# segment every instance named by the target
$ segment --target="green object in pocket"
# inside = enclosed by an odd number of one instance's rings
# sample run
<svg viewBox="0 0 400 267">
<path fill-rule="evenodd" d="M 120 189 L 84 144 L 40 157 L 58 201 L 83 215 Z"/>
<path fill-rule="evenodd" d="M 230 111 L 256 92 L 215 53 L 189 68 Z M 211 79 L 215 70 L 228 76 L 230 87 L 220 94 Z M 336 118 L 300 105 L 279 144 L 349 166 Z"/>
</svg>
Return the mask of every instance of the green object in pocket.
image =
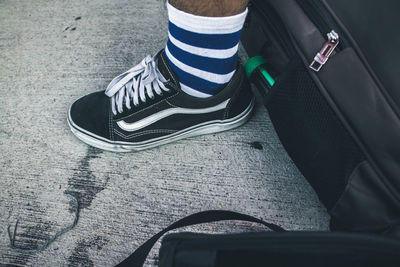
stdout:
<svg viewBox="0 0 400 267">
<path fill-rule="evenodd" d="M 266 69 L 261 66 L 265 63 L 265 59 L 261 56 L 255 56 L 248 59 L 245 65 L 245 69 L 246 75 L 249 79 L 254 70 L 256 70 L 258 67 L 261 73 L 265 78 L 270 85 L 271 86 L 273 86 L 275 82 L 275 79 L 270 75 Z"/>
</svg>

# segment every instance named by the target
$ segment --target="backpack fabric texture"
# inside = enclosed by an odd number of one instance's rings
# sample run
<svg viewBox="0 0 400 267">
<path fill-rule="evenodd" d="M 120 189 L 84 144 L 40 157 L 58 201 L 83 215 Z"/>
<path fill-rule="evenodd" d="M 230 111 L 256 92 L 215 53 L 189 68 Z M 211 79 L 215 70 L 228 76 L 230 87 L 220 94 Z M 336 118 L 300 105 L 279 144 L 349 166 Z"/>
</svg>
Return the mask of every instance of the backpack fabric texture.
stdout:
<svg viewBox="0 0 400 267">
<path fill-rule="evenodd" d="M 345 233 L 315 232 L 287 232 L 280 227 L 251 216 L 230 211 L 218 210 L 211 210 L 193 214 L 178 220 L 149 239 L 138 248 L 127 258 L 117 266 L 143 266 L 150 251 L 159 238 L 169 231 L 197 224 L 227 220 L 238 220 L 259 223 L 274 231 L 233 234 L 218 234 L 180 233 L 168 234 L 163 238 L 158 259 L 158 266 L 165 267 L 224 267 L 247 266 L 305 266 L 314 267 L 321 266 L 381 267 L 397 267 L 400 260 L 400 240 L 376 235 Z"/>
<path fill-rule="evenodd" d="M 315 190 L 331 217 L 330 230 L 366 233 L 380 233 L 400 238 L 400 49 L 400 31 L 395 25 L 400 25 L 400 2 L 392 0 L 382 3 L 370 0 L 297 0 L 252 0 L 250 4 L 249 13 L 242 36 L 242 42 L 250 57 L 262 56 L 265 62 L 252 72 L 250 78 L 256 85 L 282 144 L 296 165 Z M 271 85 L 261 71 L 266 69 L 276 81 Z"/>
<path fill-rule="evenodd" d="M 281 267 L 302 266 L 317 267 L 321 266 L 332 267 L 342 266 L 361 267 L 370 267 L 374 266 L 397 267 L 400 259 L 399 250 L 399 242 L 382 237 L 357 234 L 310 232 L 289 232 L 285 233 L 261 232 L 259 233 L 247 233 L 224 235 L 201 234 L 195 233 L 180 233 L 168 235 L 163 239 L 159 254 L 159 266 L 166 267 L 210 267 L 277 266 Z"/>
</svg>

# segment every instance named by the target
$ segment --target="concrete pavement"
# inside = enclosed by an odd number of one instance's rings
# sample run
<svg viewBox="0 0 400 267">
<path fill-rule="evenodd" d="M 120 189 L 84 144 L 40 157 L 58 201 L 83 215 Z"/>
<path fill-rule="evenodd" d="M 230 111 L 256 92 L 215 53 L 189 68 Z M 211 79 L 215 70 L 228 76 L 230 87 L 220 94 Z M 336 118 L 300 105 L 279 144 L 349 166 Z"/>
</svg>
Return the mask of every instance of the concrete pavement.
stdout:
<svg viewBox="0 0 400 267">
<path fill-rule="evenodd" d="M 136 247 L 152 235 L 175 220 L 191 213 L 208 209 L 226 209 L 246 213 L 272 222 L 292 230 L 326 230 L 328 226 L 328 215 L 311 188 L 295 167 L 279 142 L 264 107 L 258 103 L 255 114 L 247 125 L 229 132 L 192 138 L 151 150 L 128 154 L 117 154 L 90 148 L 76 139 L 70 132 L 66 119 L 67 108 L 76 98 L 97 90 L 103 90 L 112 78 L 136 64 L 147 54 L 155 54 L 166 42 L 167 17 L 163 1 L 105 0 L 54 0 L 0 0 L 0 248 L 0 264 L 22 266 L 113 266 L 133 252 Z M 44 251 L 28 254 L 10 247 L 6 228 L 19 220 L 15 243 L 20 249 L 36 249 L 62 229 L 70 225 L 74 219 L 73 207 L 63 191 L 73 192 L 79 203 L 79 218 L 75 227 L 60 237 Z M 187 228 L 183 230 L 214 232 L 258 231 L 264 229 L 258 225 L 236 222 L 226 222 Z M 150 266 L 156 263 L 157 247 L 147 262 Z"/>
</svg>

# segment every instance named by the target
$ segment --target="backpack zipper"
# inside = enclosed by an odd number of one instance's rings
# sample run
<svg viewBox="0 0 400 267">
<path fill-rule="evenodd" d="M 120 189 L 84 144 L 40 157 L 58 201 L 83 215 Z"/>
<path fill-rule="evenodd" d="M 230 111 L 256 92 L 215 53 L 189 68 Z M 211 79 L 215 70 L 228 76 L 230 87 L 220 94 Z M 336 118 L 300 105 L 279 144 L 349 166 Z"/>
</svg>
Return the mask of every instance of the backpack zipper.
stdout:
<svg viewBox="0 0 400 267">
<path fill-rule="evenodd" d="M 328 61 L 329 57 L 333 52 L 338 45 L 339 43 L 339 35 L 333 30 L 331 30 L 327 35 L 328 39 L 319 52 L 317 53 L 309 67 L 310 68 L 315 71 L 318 72 L 327 61 Z"/>
<path fill-rule="evenodd" d="M 321 34 L 326 34 L 328 38 L 322 47 L 319 52 L 317 52 L 309 66 L 313 71 L 318 72 L 329 59 L 332 53 L 339 52 L 343 49 L 348 46 L 348 42 L 340 33 L 340 29 L 339 27 L 321 1 L 322 0 L 298 0 L 296 1 L 311 21 L 317 28 Z M 266 2 L 262 2 L 262 6 L 258 1 L 250 1 L 251 5 L 249 7 L 249 13 L 252 9 L 251 4 L 262 15 L 280 44 L 289 57 L 295 54 L 294 49 L 292 45 L 286 29 L 279 21 L 279 16 L 275 13 L 273 8 Z M 339 35 L 340 37 L 340 43 L 339 40 Z"/>
<path fill-rule="evenodd" d="M 331 32 L 332 30 L 336 32 L 341 38 L 341 43 L 336 49 L 339 51 L 349 46 L 349 42 L 347 40 L 343 35 L 340 28 L 324 5 L 320 0 L 297 0 L 298 5 L 299 5 L 310 19 L 320 32 L 321 34 L 325 34 Z"/>
<path fill-rule="evenodd" d="M 347 41 L 344 36 L 340 32 L 340 28 L 334 20 L 328 11 L 320 0 L 298 0 L 296 1 L 317 28 L 322 34 L 327 34 L 328 39 L 319 52 L 315 56 L 309 67 L 316 72 L 319 72 L 323 65 L 328 61 L 329 57 L 334 51 L 338 52 L 345 48 L 349 46 Z M 340 37 L 340 43 L 339 40 L 339 35 Z"/>
</svg>

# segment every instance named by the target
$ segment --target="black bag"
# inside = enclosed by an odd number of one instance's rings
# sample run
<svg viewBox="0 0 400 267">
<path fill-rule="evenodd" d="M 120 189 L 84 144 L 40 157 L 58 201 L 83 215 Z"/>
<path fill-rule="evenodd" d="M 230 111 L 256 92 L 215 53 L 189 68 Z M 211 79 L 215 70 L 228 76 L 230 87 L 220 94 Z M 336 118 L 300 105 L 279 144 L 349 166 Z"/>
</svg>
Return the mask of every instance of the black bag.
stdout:
<svg viewBox="0 0 400 267">
<path fill-rule="evenodd" d="M 374 266 L 397 267 L 400 261 L 400 240 L 385 238 L 375 235 L 369 235 L 321 232 L 286 232 L 277 225 L 267 223 L 250 216 L 228 211 L 206 211 L 191 215 L 176 222 L 152 237 L 142 245 L 129 257 L 117 266 L 142 266 L 152 247 L 162 235 L 171 230 L 186 226 L 202 223 L 226 220 L 240 220 L 260 223 L 277 232 L 267 232 L 232 234 L 212 234 L 178 233 L 165 236 L 162 242 L 159 254 L 158 267 L 196 267 L 275 266 L 286 267 L 299 266 L 318 267 L 322 266 L 327 267 L 339 266 L 364 267 Z"/>
<path fill-rule="evenodd" d="M 263 99 L 280 140 L 296 165 L 315 190 L 331 216 L 331 229 L 344 231 L 382 233 L 400 237 L 400 29 L 400 2 L 396 0 L 380 1 L 364 0 L 252 0 L 242 36 L 242 42 L 250 57 L 259 56 L 250 59 L 246 69 L 251 79 L 256 85 Z"/>
</svg>

